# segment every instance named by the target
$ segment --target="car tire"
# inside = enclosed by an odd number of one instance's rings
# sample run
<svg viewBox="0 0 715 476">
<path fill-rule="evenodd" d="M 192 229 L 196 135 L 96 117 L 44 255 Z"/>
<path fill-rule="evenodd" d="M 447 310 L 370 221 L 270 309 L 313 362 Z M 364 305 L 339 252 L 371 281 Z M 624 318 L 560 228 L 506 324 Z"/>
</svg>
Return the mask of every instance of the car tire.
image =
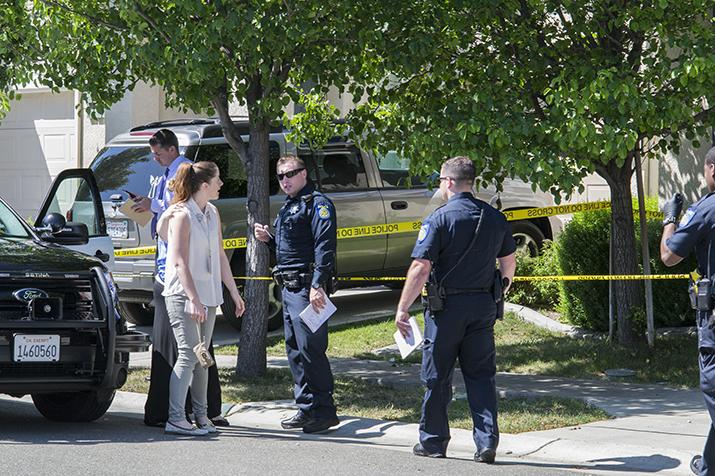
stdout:
<svg viewBox="0 0 715 476">
<path fill-rule="evenodd" d="M 119 310 L 121 315 L 125 317 L 128 322 L 140 326 L 150 326 L 153 324 L 154 314 L 154 308 L 146 304 L 133 302 L 125 302 L 119 301 Z"/>
<path fill-rule="evenodd" d="M 283 309 L 280 289 L 275 282 L 271 281 L 269 285 L 268 326 L 267 324 L 268 331 L 276 330 L 282 327 L 283 323 Z M 222 285 L 223 289 L 223 297 L 224 301 L 221 307 L 223 317 L 236 331 L 241 331 L 242 321 L 242 317 L 235 317 L 235 306 L 231 297 L 226 287 Z M 242 286 L 239 286 L 239 290 L 242 294 Z"/>
<path fill-rule="evenodd" d="M 517 251 L 522 250 L 528 251 L 529 255 L 533 257 L 539 255 L 545 236 L 539 227 L 530 221 L 523 220 L 521 221 L 516 221 L 511 223 L 512 233 L 517 246 Z"/>
<path fill-rule="evenodd" d="M 103 416 L 111 405 L 115 395 L 115 391 L 98 391 L 71 392 L 32 394 L 33 403 L 39 412 L 46 418 L 52 421 L 69 422 L 91 422 Z"/>
</svg>

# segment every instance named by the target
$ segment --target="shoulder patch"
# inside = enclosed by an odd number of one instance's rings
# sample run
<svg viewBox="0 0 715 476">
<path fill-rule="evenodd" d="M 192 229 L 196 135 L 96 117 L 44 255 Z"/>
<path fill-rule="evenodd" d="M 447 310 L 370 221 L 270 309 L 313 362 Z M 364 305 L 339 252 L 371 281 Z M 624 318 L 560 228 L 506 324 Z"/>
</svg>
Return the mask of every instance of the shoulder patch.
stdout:
<svg viewBox="0 0 715 476">
<path fill-rule="evenodd" d="M 687 226 L 695 214 L 696 210 L 692 207 L 686 211 L 686 212 L 681 219 L 679 223 L 679 227 L 682 227 Z"/>
<path fill-rule="evenodd" d="M 422 225 L 419 231 L 417 240 L 419 244 L 420 243 L 423 242 L 427 237 L 429 233 L 430 229 L 430 225 L 428 223 Z"/>
<path fill-rule="evenodd" d="M 319 218 L 326 220 L 330 218 L 331 215 L 329 206 L 327 205 L 321 204 L 316 207 L 317 209 L 318 214 Z"/>
</svg>

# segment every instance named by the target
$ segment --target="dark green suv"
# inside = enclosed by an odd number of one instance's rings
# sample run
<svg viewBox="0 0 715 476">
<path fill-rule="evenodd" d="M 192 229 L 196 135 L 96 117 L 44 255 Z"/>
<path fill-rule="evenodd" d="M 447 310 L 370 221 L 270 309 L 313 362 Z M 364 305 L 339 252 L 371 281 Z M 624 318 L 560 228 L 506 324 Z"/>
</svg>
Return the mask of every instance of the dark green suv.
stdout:
<svg viewBox="0 0 715 476">
<path fill-rule="evenodd" d="M 118 309 L 118 299 L 110 268 L 113 256 L 102 247 L 108 241 L 99 193 L 91 172 L 85 169 L 63 171 L 57 178 L 46 199 L 34 227 L 30 226 L 0 198 L 0 392 L 18 397 L 30 394 L 37 409 L 48 419 L 62 421 L 90 421 L 101 417 L 111 405 L 116 389 L 121 387 L 127 379 L 130 352 L 149 350 L 149 339 L 146 334 L 129 330 Z M 73 247 L 84 252 L 67 249 Z"/>
</svg>

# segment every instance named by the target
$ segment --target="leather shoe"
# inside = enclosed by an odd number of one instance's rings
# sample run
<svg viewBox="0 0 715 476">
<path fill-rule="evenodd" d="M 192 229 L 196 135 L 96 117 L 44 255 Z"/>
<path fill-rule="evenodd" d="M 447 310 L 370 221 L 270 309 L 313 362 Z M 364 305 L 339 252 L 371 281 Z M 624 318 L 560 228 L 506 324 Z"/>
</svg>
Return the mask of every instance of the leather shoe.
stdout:
<svg viewBox="0 0 715 476">
<path fill-rule="evenodd" d="M 332 427 L 336 426 L 341 422 L 336 416 L 331 418 L 310 418 L 303 426 L 303 433 L 316 433 L 328 430 Z"/>
<path fill-rule="evenodd" d="M 281 427 L 284 429 L 296 429 L 303 428 L 310 418 L 304 413 L 302 411 L 298 411 L 296 414 L 289 418 L 285 419 L 281 421 Z"/>
<path fill-rule="evenodd" d="M 228 427 L 230 426 L 230 422 L 225 418 L 223 416 L 219 415 L 210 419 L 214 426 Z"/>
<path fill-rule="evenodd" d="M 690 463 L 690 468 L 693 473 L 693 474 L 700 475 L 700 466 L 702 457 L 701 455 L 697 455 L 692 458 L 692 459 Z"/>
<path fill-rule="evenodd" d="M 423 447 L 421 443 L 417 443 L 413 448 L 413 454 L 419 456 L 427 457 L 432 458 L 445 458 L 447 454 L 440 452 L 430 452 Z"/>
<path fill-rule="evenodd" d="M 480 463 L 493 464 L 495 461 L 496 453 L 495 449 L 489 448 L 485 448 L 480 450 L 475 453 L 474 458 L 475 462 Z"/>
</svg>

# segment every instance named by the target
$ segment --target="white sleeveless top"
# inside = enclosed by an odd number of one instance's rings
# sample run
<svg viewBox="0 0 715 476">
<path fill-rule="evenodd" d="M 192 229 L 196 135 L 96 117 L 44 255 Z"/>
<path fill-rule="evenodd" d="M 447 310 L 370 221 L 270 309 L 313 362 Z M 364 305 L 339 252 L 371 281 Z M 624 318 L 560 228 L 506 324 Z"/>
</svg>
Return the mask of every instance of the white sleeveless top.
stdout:
<svg viewBox="0 0 715 476">
<path fill-rule="evenodd" d="M 204 306 L 220 306 L 223 302 L 219 254 L 223 250 L 219 249 L 219 221 L 217 211 L 213 204 L 207 203 L 204 213 L 192 198 L 185 202 L 182 211 L 176 213 L 185 213 L 190 220 L 189 255 L 189 270 L 201 302 Z M 171 247 L 172 240 L 176 239 L 170 226 L 168 234 L 169 249 L 167 255 L 164 290 L 162 296 L 181 295 L 186 296 L 186 292 L 180 282 L 176 268 L 176 256 Z"/>
</svg>

